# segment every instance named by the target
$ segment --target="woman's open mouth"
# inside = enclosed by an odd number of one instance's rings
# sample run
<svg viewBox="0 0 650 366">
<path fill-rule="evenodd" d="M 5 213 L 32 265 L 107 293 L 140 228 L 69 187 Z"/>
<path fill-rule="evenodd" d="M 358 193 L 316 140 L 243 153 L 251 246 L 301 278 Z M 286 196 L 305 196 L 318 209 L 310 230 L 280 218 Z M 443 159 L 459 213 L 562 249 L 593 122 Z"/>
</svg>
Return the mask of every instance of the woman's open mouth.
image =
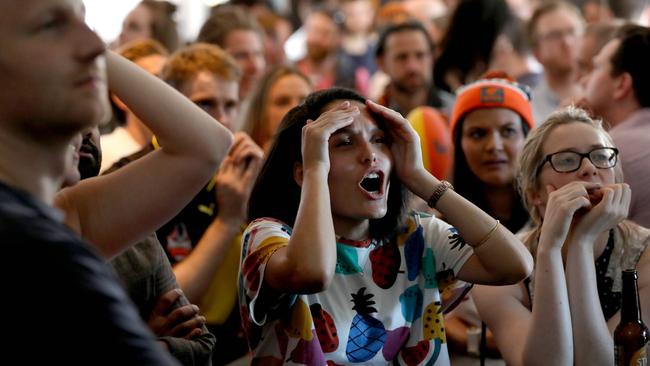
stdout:
<svg viewBox="0 0 650 366">
<path fill-rule="evenodd" d="M 364 193 L 366 193 L 370 198 L 374 199 L 378 199 L 384 196 L 385 188 L 385 175 L 382 171 L 378 170 L 372 170 L 367 173 L 359 183 L 358 185 Z"/>
</svg>

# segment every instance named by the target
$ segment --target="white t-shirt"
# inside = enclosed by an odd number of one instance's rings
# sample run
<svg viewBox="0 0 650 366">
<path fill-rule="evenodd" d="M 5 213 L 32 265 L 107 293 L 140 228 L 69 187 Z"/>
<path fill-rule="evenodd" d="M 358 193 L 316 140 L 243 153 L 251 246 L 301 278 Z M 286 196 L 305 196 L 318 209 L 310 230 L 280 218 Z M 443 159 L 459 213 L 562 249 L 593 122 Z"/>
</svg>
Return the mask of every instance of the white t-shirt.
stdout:
<svg viewBox="0 0 650 366">
<path fill-rule="evenodd" d="M 266 218 L 253 221 L 244 233 L 240 279 L 240 301 L 243 321 L 253 354 L 253 364 L 323 365 L 348 364 L 385 365 L 397 359 L 399 365 L 450 365 L 443 322 L 443 311 L 467 292 L 471 286 L 454 278 L 473 251 L 458 235 L 457 230 L 437 218 L 412 215 L 403 233 L 390 240 L 380 242 L 375 240 L 352 241 L 341 238 L 337 240 L 337 263 L 334 278 L 326 291 L 309 295 L 286 294 L 274 299 L 260 297 L 266 263 L 275 250 L 287 245 L 292 229 L 281 222 Z"/>
<path fill-rule="evenodd" d="M 103 172 L 109 168 L 120 159 L 130 155 L 142 149 L 142 147 L 137 143 L 126 129 L 122 127 L 117 127 L 109 134 L 101 136 L 102 159 L 100 172 Z"/>
</svg>

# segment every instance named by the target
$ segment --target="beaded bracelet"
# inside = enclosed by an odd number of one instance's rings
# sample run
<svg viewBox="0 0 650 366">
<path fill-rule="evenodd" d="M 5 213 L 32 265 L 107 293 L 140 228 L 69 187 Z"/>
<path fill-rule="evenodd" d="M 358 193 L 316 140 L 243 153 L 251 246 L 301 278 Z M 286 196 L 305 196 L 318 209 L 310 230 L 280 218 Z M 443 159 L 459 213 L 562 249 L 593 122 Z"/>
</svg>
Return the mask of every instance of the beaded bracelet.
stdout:
<svg viewBox="0 0 650 366">
<path fill-rule="evenodd" d="M 496 223 L 494 226 L 485 236 L 480 242 L 473 246 L 473 250 L 475 250 L 481 246 L 481 245 L 485 244 L 497 229 L 499 225 L 500 222 L 497 218 Z"/>
<path fill-rule="evenodd" d="M 436 188 L 430 197 L 427 201 L 428 206 L 434 209 L 438 201 L 448 189 L 452 189 L 453 190 L 454 188 L 451 183 L 445 180 L 442 180 L 438 186 Z"/>
</svg>

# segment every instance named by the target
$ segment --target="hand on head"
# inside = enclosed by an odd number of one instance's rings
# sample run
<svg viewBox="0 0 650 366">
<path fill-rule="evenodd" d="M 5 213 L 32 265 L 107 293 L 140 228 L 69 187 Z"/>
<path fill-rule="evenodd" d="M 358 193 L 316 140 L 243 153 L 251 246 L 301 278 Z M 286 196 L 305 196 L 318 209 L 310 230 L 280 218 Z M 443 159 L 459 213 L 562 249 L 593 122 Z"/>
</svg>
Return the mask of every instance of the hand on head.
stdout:
<svg viewBox="0 0 650 366">
<path fill-rule="evenodd" d="M 400 180 L 412 191 L 415 191 L 409 184 L 414 176 L 418 175 L 429 174 L 424 167 L 419 137 L 408 121 L 397 112 L 367 99 L 366 105 L 374 116 L 380 118 L 388 132 L 391 140 L 390 145 L 393 156 L 395 169 Z"/>
<path fill-rule="evenodd" d="M 303 171 L 314 168 L 322 167 L 329 171 L 330 164 L 328 143 L 331 136 L 337 131 L 353 123 L 355 117 L 360 114 L 359 108 L 348 101 L 340 102 L 334 107 L 323 113 L 314 121 L 308 120 L 302 130 L 302 145 Z"/>
</svg>

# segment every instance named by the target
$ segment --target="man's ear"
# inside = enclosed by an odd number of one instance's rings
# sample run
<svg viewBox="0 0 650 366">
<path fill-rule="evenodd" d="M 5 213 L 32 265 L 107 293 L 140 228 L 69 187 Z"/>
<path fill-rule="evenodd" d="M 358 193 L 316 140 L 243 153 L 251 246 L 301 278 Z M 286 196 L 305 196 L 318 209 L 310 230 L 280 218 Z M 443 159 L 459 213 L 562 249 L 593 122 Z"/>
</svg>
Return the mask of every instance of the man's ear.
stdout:
<svg viewBox="0 0 650 366">
<path fill-rule="evenodd" d="M 539 45 L 538 45 L 531 47 L 531 51 L 535 59 L 539 62 L 541 53 L 540 53 L 539 49 Z"/>
<path fill-rule="evenodd" d="M 111 93 L 110 96 L 111 99 L 116 105 L 119 109 L 126 113 L 128 110 L 128 108 L 125 103 L 122 102 L 120 98 L 115 95 L 116 94 Z"/>
<path fill-rule="evenodd" d="M 618 100 L 622 99 L 626 97 L 631 93 L 636 99 L 636 95 L 634 95 L 633 80 L 631 75 L 627 72 L 623 72 L 622 74 L 617 77 L 618 79 L 613 95 L 613 100 Z"/>
<path fill-rule="evenodd" d="M 303 177 L 303 171 L 302 164 L 297 162 L 294 165 L 293 173 L 294 179 L 298 186 L 302 187 Z"/>
<path fill-rule="evenodd" d="M 375 58 L 376 64 L 379 70 L 385 72 L 384 62 L 383 59 L 383 55 Z"/>
</svg>

